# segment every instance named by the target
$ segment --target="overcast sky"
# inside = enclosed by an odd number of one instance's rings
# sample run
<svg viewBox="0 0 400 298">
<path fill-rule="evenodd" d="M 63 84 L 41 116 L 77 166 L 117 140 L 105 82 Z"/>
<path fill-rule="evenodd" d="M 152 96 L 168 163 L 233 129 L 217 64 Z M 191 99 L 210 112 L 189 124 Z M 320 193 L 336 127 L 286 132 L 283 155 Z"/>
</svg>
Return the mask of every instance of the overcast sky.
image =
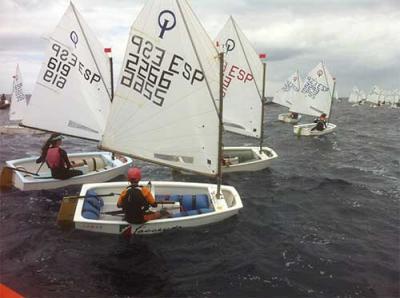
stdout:
<svg viewBox="0 0 400 298">
<path fill-rule="evenodd" d="M 213 40 L 230 15 L 234 16 L 238 24 L 257 50 L 269 54 L 267 95 L 272 95 L 297 68 L 303 76 L 321 60 L 325 61 L 328 69 L 337 79 L 337 88 L 340 96 L 347 96 L 354 85 L 369 91 L 374 83 L 385 89 L 400 88 L 400 0 L 191 0 L 192 7 Z M 44 54 L 47 44 L 46 37 L 53 31 L 69 4 L 69 0 L 0 0 L 0 93 L 11 93 L 12 77 L 18 62 L 22 75 L 25 93 L 31 93 L 44 58 Z M 119 75 L 120 64 L 124 54 L 130 27 L 138 14 L 145 0 L 75 0 L 74 4 L 105 47 L 112 47 L 115 64 L 115 71 Z"/>
</svg>

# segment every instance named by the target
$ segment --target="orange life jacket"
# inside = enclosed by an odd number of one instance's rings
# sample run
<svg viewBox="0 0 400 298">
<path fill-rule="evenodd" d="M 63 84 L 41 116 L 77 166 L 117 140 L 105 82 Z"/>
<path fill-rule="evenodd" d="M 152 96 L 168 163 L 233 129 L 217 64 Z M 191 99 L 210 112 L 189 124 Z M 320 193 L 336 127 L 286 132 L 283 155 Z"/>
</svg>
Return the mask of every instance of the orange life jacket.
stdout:
<svg viewBox="0 0 400 298">
<path fill-rule="evenodd" d="M 59 167 L 63 168 L 64 166 L 64 162 L 61 157 L 60 148 L 56 147 L 57 148 L 49 148 L 47 152 L 46 158 L 46 162 L 50 169 L 61 168 Z"/>
</svg>

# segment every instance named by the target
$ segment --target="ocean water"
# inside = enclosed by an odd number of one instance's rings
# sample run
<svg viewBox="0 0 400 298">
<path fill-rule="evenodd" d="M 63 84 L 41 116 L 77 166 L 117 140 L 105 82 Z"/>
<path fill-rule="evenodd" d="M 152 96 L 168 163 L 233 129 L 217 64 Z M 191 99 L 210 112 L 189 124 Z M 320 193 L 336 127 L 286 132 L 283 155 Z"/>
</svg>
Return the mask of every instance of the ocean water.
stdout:
<svg viewBox="0 0 400 298">
<path fill-rule="evenodd" d="M 400 297 L 400 110 L 386 108 L 352 107 L 344 102 L 334 104 L 332 122 L 338 125 L 336 133 L 316 138 L 298 137 L 293 134 L 291 125 L 280 123 L 275 119 L 286 109 L 275 105 L 266 105 L 265 145 L 275 149 L 280 156 L 268 169 L 259 172 L 224 175 L 224 183 L 235 186 L 241 196 L 244 206 L 239 215 L 217 224 L 188 230 L 179 230 L 151 236 L 136 236 L 129 242 L 119 237 L 79 231 L 62 232 L 55 223 L 62 196 L 77 194 L 80 188 L 76 186 L 56 190 L 24 192 L 14 189 L 1 192 L 0 207 L 0 281 L 27 297 L 344 297 Z M 0 162 L 38 154 L 45 136 L 5 136 L 1 135 Z M 136 161 L 143 170 L 144 179 L 209 182 L 213 180 L 197 176 L 172 175 L 170 169 Z M 94 150 L 96 144 L 67 137 L 63 145 L 68 152 Z M 248 145 L 257 143 L 248 138 L 226 133 L 224 139 L 225 145 Z M 5 123 L 7 116 L 6 111 L 0 111 L 0 122 Z"/>
</svg>

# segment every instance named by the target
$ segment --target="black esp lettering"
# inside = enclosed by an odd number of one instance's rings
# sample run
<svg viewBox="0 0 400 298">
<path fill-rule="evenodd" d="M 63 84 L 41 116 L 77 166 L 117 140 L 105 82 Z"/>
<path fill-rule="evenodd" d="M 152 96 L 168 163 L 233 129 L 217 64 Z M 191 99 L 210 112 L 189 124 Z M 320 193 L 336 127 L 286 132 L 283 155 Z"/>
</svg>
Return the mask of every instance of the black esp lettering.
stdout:
<svg viewBox="0 0 400 298">
<path fill-rule="evenodd" d="M 87 80 L 89 80 L 91 73 L 92 72 L 88 69 L 86 69 L 84 73 L 84 78 Z"/>
<path fill-rule="evenodd" d="M 184 78 L 189 81 L 190 79 L 190 75 L 192 68 L 190 64 L 186 63 L 184 65 L 184 69 L 183 74 L 182 72 Z"/>
<path fill-rule="evenodd" d="M 59 45 L 54 43 L 52 46 L 52 49 L 55 51 L 56 55 L 55 56 L 57 57 L 61 48 Z"/>
<path fill-rule="evenodd" d="M 83 72 L 82 72 L 84 68 L 84 66 L 80 61 L 79 63 L 79 67 L 78 68 L 80 73 L 83 75 Z"/>
<path fill-rule="evenodd" d="M 138 54 L 140 53 L 143 41 L 143 38 L 139 36 L 135 35 L 134 35 L 131 40 L 132 44 L 136 46 L 137 46 L 137 48 L 136 53 Z"/>
<path fill-rule="evenodd" d="M 61 51 L 60 58 L 62 61 L 66 61 L 68 57 L 69 53 L 68 50 L 64 49 Z"/>
<path fill-rule="evenodd" d="M 204 76 L 203 72 L 197 69 L 196 69 L 193 76 L 191 83 L 193 86 L 194 80 L 195 80 L 199 82 L 203 81 L 204 80 Z"/>
<path fill-rule="evenodd" d="M 148 41 L 146 41 L 145 44 L 145 46 L 143 50 L 143 55 L 146 59 L 150 59 L 150 53 L 153 49 L 153 47 L 154 47 L 152 43 Z"/>
<path fill-rule="evenodd" d="M 93 82 L 99 82 L 100 80 L 100 76 L 98 74 L 94 73 L 91 80 L 90 81 L 91 85 Z"/>
<path fill-rule="evenodd" d="M 174 66 L 178 66 L 179 64 L 179 62 L 175 62 L 175 60 L 179 60 L 183 61 L 183 58 L 175 54 L 174 53 L 173 59 L 172 57 L 171 63 L 168 70 L 171 72 L 176 73 L 174 74 L 179 74 L 179 71 L 178 70 L 174 70 L 173 68 Z"/>
</svg>

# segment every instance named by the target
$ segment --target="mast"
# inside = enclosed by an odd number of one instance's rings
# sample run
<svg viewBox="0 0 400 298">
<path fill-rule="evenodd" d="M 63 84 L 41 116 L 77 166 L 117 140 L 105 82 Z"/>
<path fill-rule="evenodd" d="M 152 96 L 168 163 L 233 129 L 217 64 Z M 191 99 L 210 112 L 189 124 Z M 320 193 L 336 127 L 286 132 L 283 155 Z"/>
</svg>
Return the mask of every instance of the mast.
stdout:
<svg viewBox="0 0 400 298">
<path fill-rule="evenodd" d="M 104 48 L 104 52 L 108 54 L 109 54 L 110 73 L 110 78 L 111 96 L 110 100 L 112 103 L 114 96 L 114 87 L 113 70 L 113 65 L 112 52 L 111 48 Z"/>
<path fill-rule="evenodd" d="M 333 95 L 335 90 L 336 82 L 336 78 L 333 78 L 334 83 L 333 84 L 333 90 L 331 98 L 331 104 L 330 108 L 329 115 L 327 123 L 329 123 L 330 122 L 332 109 L 333 103 Z"/>
<path fill-rule="evenodd" d="M 219 79 L 220 86 L 219 89 L 219 111 L 218 116 L 219 120 L 219 124 L 218 147 L 218 162 L 217 185 L 217 199 L 219 199 L 221 194 L 220 195 L 222 180 L 222 164 L 223 154 L 222 149 L 223 119 L 223 86 L 224 72 L 223 68 L 224 60 L 224 54 L 222 51 L 219 55 L 220 68 Z"/>
<path fill-rule="evenodd" d="M 336 80 L 337 79 L 333 78 L 334 83 L 333 86 L 332 93 L 330 93 L 331 97 L 331 103 L 329 113 L 328 119 L 327 123 L 329 123 L 331 117 L 331 113 L 333 104 L 333 99 L 335 90 Z M 322 60 L 321 63 L 323 68 L 323 72 L 325 77 L 326 83 L 330 91 L 330 89 L 329 82 L 327 76 L 325 66 Z"/>
<path fill-rule="evenodd" d="M 266 100 L 265 99 L 266 80 L 266 64 L 265 62 L 261 62 L 263 63 L 263 79 L 262 92 L 262 96 L 261 100 L 262 104 L 261 115 L 261 121 L 260 140 L 260 154 L 262 153 L 262 149 L 264 134 L 264 109 Z"/>
</svg>

